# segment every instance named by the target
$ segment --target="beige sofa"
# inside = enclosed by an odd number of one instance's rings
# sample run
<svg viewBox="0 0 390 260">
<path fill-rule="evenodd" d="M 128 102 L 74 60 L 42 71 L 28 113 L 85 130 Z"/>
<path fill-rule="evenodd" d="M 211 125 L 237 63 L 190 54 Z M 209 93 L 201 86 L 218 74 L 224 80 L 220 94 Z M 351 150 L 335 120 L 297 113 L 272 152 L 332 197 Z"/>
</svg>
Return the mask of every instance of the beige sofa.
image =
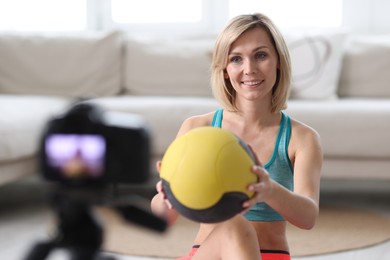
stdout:
<svg viewBox="0 0 390 260">
<path fill-rule="evenodd" d="M 119 32 L 63 34 L 44 34 L 0 33 L 0 185 L 37 173 L 37 152 L 40 135 L 45 122 L 52 116 L 63 111 L 78 98 L 86 97 L 108 109 L 140 114 L 145 117 L 152 130 L 152 161 L 161 158 L 166 148 L 174 138 L 182 121 L 189 116 L 214 110 L 219 106 L 212 97 L 208 82 L 211 53 L 214 37 L 201 37 L 181 39 L 136 39 Z M 390 180 L 390 88 L 390 36 L 352 36 L 342 32 L 284 32 L 291 52 L 294 78 L 293 89 L 287 113 L 315 128 L 322 137 L 325 157 L 323 179 L 357 179 Z"/>
</svg>

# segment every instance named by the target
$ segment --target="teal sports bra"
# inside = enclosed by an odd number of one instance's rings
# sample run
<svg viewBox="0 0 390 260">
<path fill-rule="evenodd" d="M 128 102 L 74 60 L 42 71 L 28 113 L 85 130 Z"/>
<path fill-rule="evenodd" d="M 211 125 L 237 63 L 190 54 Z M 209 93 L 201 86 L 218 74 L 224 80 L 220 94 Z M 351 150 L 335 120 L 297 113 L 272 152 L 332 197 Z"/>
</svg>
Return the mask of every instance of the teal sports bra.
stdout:
<svg viewBox="0 0 390 260">
<path fill-rule="evenodd" d="M 265 164 L 264 167 L 269 173 L 271 178 L 286 188 L 292 191 L 293 189 L 293 168 L 288 155 L 288 147 L 290 139 L 291 129 L 291 122 L 290 117 L 282 112 L 282 117 L 278 134 L 271 160 Z M 247 212 L 243 215 L 250 221 L 262 221 L 264 222 L 281 221 L 285 220 L 280 214 L 267 204 L 263 202 L 260 202 L 255 205 Z M 215 112 L 211 126 L 220 128 L 222 127 L 223 109 L 219 109 Z"/>
</svg>

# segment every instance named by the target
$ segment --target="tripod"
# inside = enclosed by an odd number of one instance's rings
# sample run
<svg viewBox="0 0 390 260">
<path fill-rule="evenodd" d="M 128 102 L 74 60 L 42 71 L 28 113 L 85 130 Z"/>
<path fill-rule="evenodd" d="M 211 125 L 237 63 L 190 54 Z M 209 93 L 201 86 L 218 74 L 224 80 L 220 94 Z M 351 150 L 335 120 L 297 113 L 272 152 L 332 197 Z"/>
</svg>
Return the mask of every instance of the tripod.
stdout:
<svg viewBox="0 0 390 260">
<path fill-rule="evenodd" d="M 112 260 L 116 258 L 100 255 L 99 251 L 103 241 L 104 235 L 104 230 L 101 224 L 93 213 L 93 209 L 88 202 L 88 200 L 82 199 L 78 196 L 74 196 L 73 193 L 60 191 L 55 193 L 51 197 L 51 204 L 58 218 L 57 232 L 53 239 L 36 243 L 29 252 L 24 260 L 43 260 L 47 258 L 54 249 L 66 249 L 70 254 L 71 260 Z M 117 201 L 109 202 L 109 204 L 114 204 L 113 208 L 127 220 L 161 232 L 165 230 L 167 226 L 166 222 L 138 206 L 139 198 L 133 196 Z"/>
</svg>

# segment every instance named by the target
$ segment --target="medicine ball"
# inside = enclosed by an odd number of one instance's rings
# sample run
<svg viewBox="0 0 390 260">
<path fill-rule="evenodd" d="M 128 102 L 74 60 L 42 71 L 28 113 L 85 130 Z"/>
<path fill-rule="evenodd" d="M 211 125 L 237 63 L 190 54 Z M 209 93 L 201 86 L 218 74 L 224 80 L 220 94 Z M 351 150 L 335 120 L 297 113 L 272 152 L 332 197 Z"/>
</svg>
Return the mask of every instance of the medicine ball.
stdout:
<svg viewBox="0 0 390 260">
<path fill-rule="evenodd" d="M 255 163 L 254 156 L 248 147 L 234 134 L 224 129 L 211 127 L 200 127 L 192 130 L 174 140 L 165 153 L 163 157 L 160 172 L 163 188 L 169 201 L 180 214 L 194 221 L 204 223 L 214 223 L 224 221 L 243 211 L 242 203 L 253 196 L 253 192 L 248 192 L 248 185 L 257 182 L 257 176 L 250 170 Z"/>
</svg>

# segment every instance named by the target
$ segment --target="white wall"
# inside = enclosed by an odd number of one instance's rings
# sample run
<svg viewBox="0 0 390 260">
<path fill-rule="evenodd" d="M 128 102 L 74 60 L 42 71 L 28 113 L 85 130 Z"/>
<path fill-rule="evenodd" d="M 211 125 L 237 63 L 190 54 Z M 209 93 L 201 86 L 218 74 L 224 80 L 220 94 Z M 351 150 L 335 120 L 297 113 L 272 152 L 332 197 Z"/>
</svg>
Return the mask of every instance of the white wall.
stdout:
<svg viewBox="0 0 390 260">
<path fill-rule="evenodd" d="M 120 28 L 128 31 L 134 35 L 160 35 L 170 37 L 176 35 L 217 34 L 229 19 L 228 0 L 203 0 L 203 18 L 201 22 L 197 24 L 172 24 L 168 27 L 163 24 L 156 24 L 152 25 L 148 24 L 124 25 L 112 23 L 110 8 L 111 0 L 86 0 L 87 6 L 87 23 L 86 27 L 90 30 L 106 30 L 116 28 Z M 390 33 L 390 0 L 335 0 L 343 3 L 343 19 L 342 26 L 351 32 L 360 33 Z M 0 10 L 4 9 L 15 13 L 11 19 L 21 17 L 20 20 L 27 21 L 28 26 L 36 23 L 30 21 L 40 16 L 33 13 L 44 8 L 43 3 L 50 0 L 33 1 L 30 7 L 34 7 L 34 10 L 30 10 L 25 14 L 17 10 L 4 8 L 4 4 L 9 1 L 5 0 L 0 0 Z M 246 7 L 257 8 L 254 6 L 261 6 L 263 10 L 265 5 L 269 7 L 272 6 L 265 1 L 259 4 L 258 0 L 242 0 L 243 6 Z M 292 11 L 286 4 L 275 7 L 275 12 L 269 10 L 272 19 L 272 14 L 283 14 L 283 11 L 288 10 L 290 14 L 296 15 L 296 11 Z M 310 8 L 306 8 L 302 1 L 290 0 L 289 4 L 305 12 L 310 13 Z M 73 17 L 69 10 L 61 10 L 61 14 L 65 14 L 65 24 L 70 24 L 66 20 L 68 16 Z M 336 18 L 335 12 L 328 10 L 327 14 L 330 20 Z M 46 15 L 52 15 L 45 7 Z M 18 5 L 12 5 L 17 9 Z M 0 25 L 3 31 L 5 27 Z M 55 8 L 54 13 L 59 11 Z M 167 8 L 172 8 L 168 4 Z M 25 1 L 31 2 L 28 0 L 18 0 Z M 314 2 L 319 0 L 311 0 Z M 310 17 L 306 20 L 310 21 Z M 40 30 L 45 28 L 37 28 Z"/>
<path fill-rule="evenodd" d="M 344 27 L 349 28 L 352 32 L 363 33 L 390 33 L 390 0 L 343 0 L 343 23 Z"/>
</svg>

